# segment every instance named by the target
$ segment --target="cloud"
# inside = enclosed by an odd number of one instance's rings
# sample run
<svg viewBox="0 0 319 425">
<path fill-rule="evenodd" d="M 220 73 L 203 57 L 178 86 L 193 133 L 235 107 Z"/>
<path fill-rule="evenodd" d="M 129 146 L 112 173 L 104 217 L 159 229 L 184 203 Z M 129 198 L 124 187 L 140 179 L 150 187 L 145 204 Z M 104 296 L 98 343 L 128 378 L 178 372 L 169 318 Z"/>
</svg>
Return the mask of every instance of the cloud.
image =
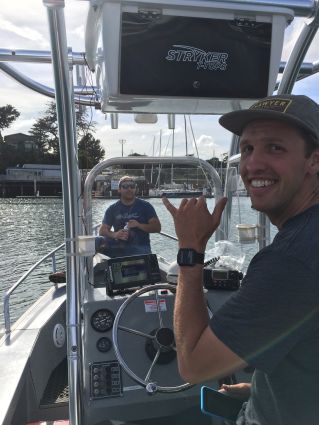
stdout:
<svg viewBox="0 0 319 425">
<path fill-rule="evenodd" d="M 8 128 L 3 131 L 4 135 L 19 133 L 29 134 L 29 131 L 36 120 L 33 118 L 29 118 L 31 119 L 18 120 Z"/>
<path fill-rule="evenodd" d="M 282 55 L 282 59 L 285 61 L 287 60 L 294 46 L 295 46 L 296 40 L 301 30 L 301 29 L 303 22 L 300 18 L 296 18 L 287 28 L 285 32 L 284 43 Z"/>
<path fill-rule="evenodd" d="M 72 30 L 71 30 L 69 34 L 69 38 L 73 37 L 71 38 L 78 41 L 77 42 L 75 46 L 75 44 L 72 44 L 73 48 L 73 52 L 74 51 L 79 48 L 76 46 L 78 46 L 83 43 L 85 32 L 84 25 L 79 25 L 81 26 L 78 26 Z"/>
<path fill-rule="evenodd" d="M 119 119 L 119 129 L 115 130 L 111 129 L 109 115 L 106 121 L 101 114 L 96 115 L 98 122 L 96 137 L 100 139 L 107 155 L 121 156 L 121 148 L 120 139 L 127 140 L 123 147 L 124 156 L 132 152 L 131 151 L 150 156 L 158 156 L 161 148 L 161 154 L 167 156 L 171 156 L 173 148 L 172 137 L 173 132 L 167 128 L 167 116 L 163 114 L 158 116 L 158 122 L 155 124 L 136 124 L 132 114 L 120 114 Z M 176 128 L 174 132 L 174 156 L 183 156 L 187 153 L 197 155 L 197 149 L 199 153 L 200 158 L 207 159 L 211 158 L 214 154 L 218 157 L 229 150 L 231 134 L 220 126 L 216 124 L 219 116 L 197 116 L 191 118 L 193 132 L 190 132 L 188 116 L 187 119 L 187 139 L 185 135 L 184 115 L 176 115 Z M 195 137 L 197 148 L 194 143 L 193 135 Z"/>
<path fill-rule="evenodd" d="M 200 147 L 214 147 L 215 145 L 215 141 L 214 141 L 213 137 L 203 134 L 202 134 L 197 141 L 197 145 Z"/>
<path fill-rule="evenodd" d="M 204 156 L 210 158 L 214 157 L 219 155 L 219 148 L 217 151 L 217 145 L 213 137 L 205 134 L 203 134 L 197 139 L 196 143 L 198 151 L 202 154 L 199 156 Z M 196 146 L 195 149 L 196 151 Z"/>
<path fill-rule="evenodd" d="M 16 35 L 27 40 L 34 42 L 36 42 L 38 46 L 44 48 L 44 47 L 48 48 L 49 44 L 48 40 L 38 31 L 28 26 L 22 25 L 24 26 L 17 25 L 5 19 L 0 15 L 0 26 L 1 30 L 10 33 L 9 37 L 12 37 L 12 34 Z"/>
</svg>

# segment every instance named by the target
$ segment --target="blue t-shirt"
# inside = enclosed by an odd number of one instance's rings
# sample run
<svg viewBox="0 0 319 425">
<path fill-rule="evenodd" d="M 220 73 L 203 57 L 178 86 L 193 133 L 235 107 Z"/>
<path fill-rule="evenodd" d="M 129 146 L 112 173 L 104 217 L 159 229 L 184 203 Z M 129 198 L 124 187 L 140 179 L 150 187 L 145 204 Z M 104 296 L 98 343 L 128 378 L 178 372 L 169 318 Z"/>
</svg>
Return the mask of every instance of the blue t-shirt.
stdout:
<svg viewBox="0 0 319 425">
<path fill-rule="evenodd" d="M 155 210 L 150 203 L 138 198 L 137 197 L 132 205 L 125 205 L 120 200 L 113 204 L 106 210 L 102 223 L 112 227 L 115 232 L 123 228 L 129 220 L 136 220 L 141 223 L 147 224 L 151 218 L 157 217 Z M 107 254 L 112 257 L 143 254 L 151 253 L 150 238 L 149 233 L 137 228 L 129 228 L 129 237 L 127 241 L 108 239 L 109 248 Z"/>
<path fill-rule="evenodd" d="M 241 287 L 213 316 L 210 323 L 212 330 L 220 340 L 255 369 L 252 381 L 252 395 L 235 423 L 242 425 L 318 425 L 319 421 L 319 205 L 315 205 L 302 213 L 288 220 L 276 236 L 272 244 L 262 250 L 252 259 Z"/>
</svg>

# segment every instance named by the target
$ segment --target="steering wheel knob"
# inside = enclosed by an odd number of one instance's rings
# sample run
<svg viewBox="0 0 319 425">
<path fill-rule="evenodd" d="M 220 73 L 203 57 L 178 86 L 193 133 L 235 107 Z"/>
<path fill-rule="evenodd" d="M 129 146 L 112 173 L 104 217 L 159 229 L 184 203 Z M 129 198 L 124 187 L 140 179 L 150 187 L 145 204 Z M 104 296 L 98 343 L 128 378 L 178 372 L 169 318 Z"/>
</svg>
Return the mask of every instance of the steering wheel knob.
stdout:
<svg viewBox="0 0 319 425">
<path fill-rule="evenodd" d="M 156 383 L 154 382 L 149 382 L 146 386 L 146 390 L 149 395 L 152 395 L 156 393 L 158 388 Z"/>
</svg>

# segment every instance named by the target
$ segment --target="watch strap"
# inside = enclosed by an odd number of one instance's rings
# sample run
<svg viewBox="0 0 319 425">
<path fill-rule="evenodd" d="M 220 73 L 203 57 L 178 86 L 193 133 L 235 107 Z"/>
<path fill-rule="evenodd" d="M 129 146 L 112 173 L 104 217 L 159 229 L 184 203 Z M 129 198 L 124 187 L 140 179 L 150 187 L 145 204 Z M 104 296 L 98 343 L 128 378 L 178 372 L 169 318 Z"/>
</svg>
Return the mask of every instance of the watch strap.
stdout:
<svg viewBox="0 0 319 425">
<path fill-rule="evenodd" d="M 188 266 L 192 267 L 196 265 L 197 264 L 204 264 L 204 260 L 205 254 L 203 253 L 199 253 L 195 250 L 191 248 L 180 248 L 178 252 L 177 259 L 177 261 L 178 265 L 183 266 Z"/>
</svg>

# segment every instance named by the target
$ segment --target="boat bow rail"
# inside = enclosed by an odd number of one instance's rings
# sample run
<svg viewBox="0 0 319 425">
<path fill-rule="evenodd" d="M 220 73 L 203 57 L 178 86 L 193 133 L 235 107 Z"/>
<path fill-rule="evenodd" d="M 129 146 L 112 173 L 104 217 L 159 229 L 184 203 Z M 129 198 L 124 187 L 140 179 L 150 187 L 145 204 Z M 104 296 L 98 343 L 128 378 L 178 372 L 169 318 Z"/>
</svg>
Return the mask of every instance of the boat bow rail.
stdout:
<svg viewBox="0 0 319 425">
<path fill-rule="evenodd" d="M 28 269 L 14 285 L 5 292 L 3 299 L 3 307 L 5 327 L 5 333 L 6 335 L 10 334 L 11 330 L 10 309 L 10 297 L 14 292 L 33 272 L 35 270 L 41 265 L 48 259 L 51 259 L 52 267 L 52 272 L 56 272 L 56 253 L 64 248 L 65 244 L 63 243 L 42 258 Z M 54 284 L 55 288 L 58 289 L 58 285 Z"/>
</svg>

